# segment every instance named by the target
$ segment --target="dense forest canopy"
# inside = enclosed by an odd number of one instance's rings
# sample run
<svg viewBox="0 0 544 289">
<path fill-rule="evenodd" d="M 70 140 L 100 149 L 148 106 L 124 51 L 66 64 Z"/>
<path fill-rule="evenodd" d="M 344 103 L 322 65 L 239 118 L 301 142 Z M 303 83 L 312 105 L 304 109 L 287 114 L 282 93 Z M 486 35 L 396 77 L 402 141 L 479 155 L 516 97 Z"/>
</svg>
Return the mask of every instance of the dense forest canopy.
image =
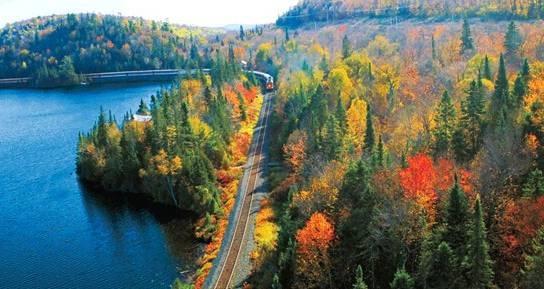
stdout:
<svg viewBox="0 0 544 289">
<path fill-rule="evenodd" d="M 186 60 L 191 52 L 192 46 L 199 45 L 206 39 L 203 37 L 218 31 L 180 26 L 162 22 L 149 21 L 139 18 L 92 14 L 68 14 L 68 15 L 41 17 L 6 25 L 0 32 L 0 78 L 31 77 L 36 81 L 51 84 L 77 82 L 79 74 L 129 70 L 139 70 L 196 67 L 202 63 L 188 63 Z"/>
<path fill-rule="evenodd" d="M 304 0 L 280 17 L 277 21 L 277 25 L 297 27 L 306 23 L 341 20 L 359 17 L 386 17 L 395 16 L 429 18 L 429 17 L 444 18 L 455 16 L 487 16 L 499 19 L 509 18 L 522 19 L 539 19 L 544 17 L 544 1 L 540 0 L 453 0 L 431 0 L 427 1 L 415 0 L 344 0 L 340 1 L 328 0 Z"/>
</svg>

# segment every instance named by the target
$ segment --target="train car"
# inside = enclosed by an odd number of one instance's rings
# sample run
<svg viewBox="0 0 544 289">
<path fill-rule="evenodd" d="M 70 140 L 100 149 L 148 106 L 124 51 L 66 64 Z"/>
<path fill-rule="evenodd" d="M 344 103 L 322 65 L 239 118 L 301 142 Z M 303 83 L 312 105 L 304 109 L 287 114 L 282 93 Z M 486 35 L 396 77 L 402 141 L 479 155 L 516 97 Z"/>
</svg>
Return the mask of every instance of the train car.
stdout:
<svg viewBox="0 0 544 289">
<path fill-rule="evenodd" d="M 274 78 L 270 77 L 269 78 L 268 77 L 265 85 L 265 89 L 268 91 L 270 91 L 274 90 L 274 84 L 273 79 Z"/>
</svg>

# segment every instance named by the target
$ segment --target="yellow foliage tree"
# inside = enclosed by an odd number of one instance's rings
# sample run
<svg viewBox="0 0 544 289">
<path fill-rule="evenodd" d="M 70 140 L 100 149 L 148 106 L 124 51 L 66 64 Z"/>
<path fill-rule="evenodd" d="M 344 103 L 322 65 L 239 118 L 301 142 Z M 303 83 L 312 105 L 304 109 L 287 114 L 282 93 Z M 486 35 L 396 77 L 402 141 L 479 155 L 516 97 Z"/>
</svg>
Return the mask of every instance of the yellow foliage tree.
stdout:
<svg viewBox="0 0 544 289">
<path fill-rule="evenodd" d="M 353 144 L 358 151 L 360 150 L 364 142 L 365 133 L 366 129 L 367 107 L 367 103 L 361 99 L 357 98 L 353 99 L 349 108 L 346 113 L 347 129 L 347 136 L 349 143 Z"/>
</svg>

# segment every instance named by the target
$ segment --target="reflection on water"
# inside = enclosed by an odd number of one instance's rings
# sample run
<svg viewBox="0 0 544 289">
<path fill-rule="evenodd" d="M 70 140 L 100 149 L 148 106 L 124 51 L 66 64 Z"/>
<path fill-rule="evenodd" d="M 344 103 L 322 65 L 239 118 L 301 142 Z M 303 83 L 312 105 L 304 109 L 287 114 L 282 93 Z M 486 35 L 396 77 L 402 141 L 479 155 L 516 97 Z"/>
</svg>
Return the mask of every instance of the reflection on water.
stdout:
<svg viewBox="0 0 544 289">
<path fill-rule="evenodd" d="M 160 88 L 160 84 L 124 86 L 118 85 L 63 90 L 0 90 L 0 288 L 168 288 L 178 272 L 194 266 L 200 246 L 191 236 L 191 221 L 182 213 L 158 206 L 148 206 L 148 202 L 138 197 L 115 197 L 87 191 L 80 186 L 75 173 L 75 152 L 78 132 L 87 131 L 93 124 L 101 106 L 119 116 L 131 109 L 136 108 L 142 95 L 148 97 Z"/>
</svg>

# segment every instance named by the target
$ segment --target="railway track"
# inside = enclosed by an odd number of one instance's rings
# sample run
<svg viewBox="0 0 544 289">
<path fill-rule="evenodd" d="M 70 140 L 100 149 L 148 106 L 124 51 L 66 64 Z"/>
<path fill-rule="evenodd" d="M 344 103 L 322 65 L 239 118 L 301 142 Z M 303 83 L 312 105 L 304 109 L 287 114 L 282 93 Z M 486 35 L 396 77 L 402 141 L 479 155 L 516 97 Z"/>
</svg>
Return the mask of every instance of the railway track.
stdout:
<svg viewBox="0 0 544 289">
<path fill-rule="evenodd" d="M 218 263 L 219 274 L 216 280 L 208 287 L 212 289 L 223 289 L 232 288 L 237 284 L 233 284 L 233 279 L 240 257 L 250 221 L 251 208 L 258 181 L 262 171 L 263 165 L 262 161 L 264 157 L 263 150 L 265 144 L 270 111 L 272 94 L 265 95 L 265 99 L 256 131 L 255 141 L 250 149 L 247 167 L 249 171 L 249 177 L 246 182 L 239 184 L 243 188 L 240 192 L 239 196 L 243 198 L 241 208 L 235 218 L 233 224 L 235 227 L 233 237 L 227 242 L 223 242 L 226 251 L 226 256 L 223 263 Z"/>
</svg>

